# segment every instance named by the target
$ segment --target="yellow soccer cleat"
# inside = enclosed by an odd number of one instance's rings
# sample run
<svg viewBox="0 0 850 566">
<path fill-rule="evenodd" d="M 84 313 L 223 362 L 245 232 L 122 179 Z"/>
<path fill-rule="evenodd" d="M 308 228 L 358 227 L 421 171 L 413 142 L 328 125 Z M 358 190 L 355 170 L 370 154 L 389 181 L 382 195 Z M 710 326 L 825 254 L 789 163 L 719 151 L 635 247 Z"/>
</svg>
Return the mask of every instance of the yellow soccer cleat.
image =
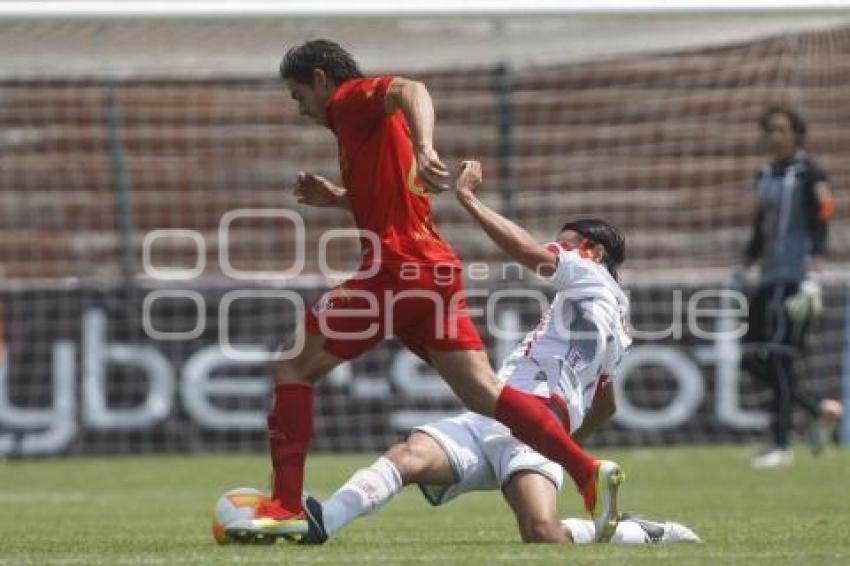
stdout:
<svg viewBox="0 0 850 566">
<path fill-rule="evenodd" d="M 609 542 L 615 531 L 619 520 L 619 513 L 617 507 L 617 493 L 619 487 L 625 479 L 625 474 L 616 462 L 605 460 L 598 460 L 594 481 L 583 491 L 585 502 L 595 526 L 596 542 Z"/>
</svg>

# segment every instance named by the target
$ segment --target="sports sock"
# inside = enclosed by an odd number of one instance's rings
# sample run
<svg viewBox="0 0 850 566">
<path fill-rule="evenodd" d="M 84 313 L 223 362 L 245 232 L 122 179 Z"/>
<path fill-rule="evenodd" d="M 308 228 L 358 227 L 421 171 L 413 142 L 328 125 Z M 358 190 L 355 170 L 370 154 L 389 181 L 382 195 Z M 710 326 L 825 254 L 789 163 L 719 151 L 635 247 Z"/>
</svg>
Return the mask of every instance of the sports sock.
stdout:
<svg viewBox="0 0 850 566">
<path fill-rule="evenodd" d="M 617 528 L 609 543 L 614 544 L 648 544 L 649 542 L 646 532 L 634 521 L 626 520 L 618 522 Z M 595 538 L 595 527 L 593 522 L 588 520 L 572 518 L 561 520 L 562 527 L 570 533 L 575 544 L 586 544 L 594 542 Z"/>
<path fill-rule="evenodd" d="M 270 450 L 274 473 L 273 498 L 279 501 L 284 509 L 292 513 L 302 512 L 301 503 L 305 461 L 312 434 L 313 406 L 313 389 L 311 385 L 296 383 L 284 383 L 276 385 L 274 408 L 268 418 L 268 423 Z"/>
<path fill-rule="evenodd" d="M 403 486 L 400 472 L 390 460 L 385 457 L 381 457 L 368 468 L 361 469 L 354 473 L 345 484 L 326 501 L 322 504 L 324 527 L 329 535 L 333 534 L 358 517 L 372 513 L 385 504 L 401 491 Z"/>
<path fill-rule="evenodd" d="M 556 419 L 545 402 L 539 398 L 508 386 L 504 386 L 498 400 L 494 417 L 509 428 L 514 436 L 566 469 L 579 489 L 584 494 L 584 489 L 594 477 L 596 468 L 595 462 L 569 435 L 563 424 Z M 594 503 L 585 497 L 585 505 L 588 509 Z"/>
</svg>

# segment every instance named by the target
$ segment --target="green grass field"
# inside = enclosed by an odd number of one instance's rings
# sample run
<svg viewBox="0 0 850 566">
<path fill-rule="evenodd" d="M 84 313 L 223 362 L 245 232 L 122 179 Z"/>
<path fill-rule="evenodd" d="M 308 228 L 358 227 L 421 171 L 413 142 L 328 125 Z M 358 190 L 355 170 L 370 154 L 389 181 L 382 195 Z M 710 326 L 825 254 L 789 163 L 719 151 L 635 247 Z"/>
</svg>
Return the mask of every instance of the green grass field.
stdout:
<svg viewBox="0 0 850 566">
<path fill-rule="evenodd" d="M 627 450 L 599 453 L 620 460 L 629 475 L 621 496 L 623 509 L 637 510 L 652 517 L 674 519 L 693 527 L 707 544 L 645 547 L 602 545 L 575 547 L 520 544 L 510 512 L 497 492 L 472 494 L 441 509 L 431 509 L 412 487 L 380 513 L 357 522 L 324 547 L 302 547 L 282 543 L 269 547 L 216 546 L 209 533 L 210 510 L 220 492 L 241 485 L 263 487 L 267 481 L 267 462 L 263 456 L 165 456 L 64 459 L 0 462 L 0 565 L 11 564 L 276 564 L 299 563 L 350 564 L 492 564 L 496 563 L 631 564 L 850 564 L 850 451 L 833 450 L 815 460 L 799 448 L 797 465 L 792 469 L 756 472 L 747 468 L 748 447 L 701 447 L 693 448 Z M 316 455 L 309 459 L 308 489 L 324 497 L 356 468 L 372 461 L 368 455 Z M 570 487 L 561 494 L 563 515 L 579 516 L 579 500 Z"/>
</svg>

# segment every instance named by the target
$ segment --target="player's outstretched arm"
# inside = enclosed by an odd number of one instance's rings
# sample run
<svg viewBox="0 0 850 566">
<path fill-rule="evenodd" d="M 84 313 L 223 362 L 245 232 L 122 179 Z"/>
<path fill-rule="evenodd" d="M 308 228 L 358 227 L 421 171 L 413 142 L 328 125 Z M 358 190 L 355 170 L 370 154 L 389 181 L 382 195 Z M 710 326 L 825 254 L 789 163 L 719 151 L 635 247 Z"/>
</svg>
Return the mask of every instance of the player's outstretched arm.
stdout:
<svg viewBox="0 0 850 566">
<path fill-rule="evenodd" d="M 465 209 L 481 226 L 492 240 L 505 252 L 527 268 L 544 276 L 551 276 L 555 271 L 557 256 L 540 244 L 523 228 L 490 208 L 477 198 L 475 192 L 482 183 L 481 164 L 476 161 L 464 161 L 461 166 L 461 171 L 456 183 L 456 192 L 458 200 Z"/>
<path fill-rule="evenodd" d="M 299 172 L 294 192 L 298 203 L 321 207 L 334 207 L 349 210 L 350 206 L 346 189 L 338 186 L 321 176 L 307 172 Z"/>
<path fill-rule="evenodd" d="M 449 189 L 448 181 L 449 173 L 433 146 L 433 138 L 435 115 L 432 99 L 424 84 L 419 82 L 401 78 L 395 78 L 390 85 L 384 99 L 385 112 L 391 114 L 401 109 L 405 116 L 410 127 L 419 177 L 429 192 L 438 193 Z"/>
</svg>

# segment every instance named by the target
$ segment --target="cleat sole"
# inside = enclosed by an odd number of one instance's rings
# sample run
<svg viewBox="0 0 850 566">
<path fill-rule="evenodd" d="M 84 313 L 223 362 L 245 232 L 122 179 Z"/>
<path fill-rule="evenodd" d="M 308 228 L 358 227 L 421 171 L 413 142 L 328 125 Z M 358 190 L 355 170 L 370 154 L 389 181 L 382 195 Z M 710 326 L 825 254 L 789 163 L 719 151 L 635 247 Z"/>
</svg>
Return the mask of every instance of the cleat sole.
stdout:
<svg viewBox="0 0 850 566">
<path fill-rule="evenodd" d="M 229 540 L 237 544 L 250 545 L 270 545 L 275 543 L 279 537 L 289 541 L 298 541 L 307 531 L 307 522 L 303 519 L 284 521 L 264 518 L 260 519 L 236 521 L 225 527 L 224 531 Z"/>
<path fill-rule="evenodd" d="M 261 533 L 252 532 L 242 529 L 236 530 L 228 530 L 227 533 L 229 540 L 237 544 L 246 545 L 271 545 L 275 543 L 276 537 Z"/>
<path fill-rule="evenodd" d="M 607 481 L 611 495 L 612 505 L 610 516 L 612 519 L 606 522 L 602 529 L 601 535 L 596 537 L 596 542 L 603 543 L 609 543 L 616 530 L 620 515 L 617 506 L 617 502 L 618 490 L 620 486 L 626 479 L 626 475 L 619 467 L 608 476 Z"/>
</svg>

